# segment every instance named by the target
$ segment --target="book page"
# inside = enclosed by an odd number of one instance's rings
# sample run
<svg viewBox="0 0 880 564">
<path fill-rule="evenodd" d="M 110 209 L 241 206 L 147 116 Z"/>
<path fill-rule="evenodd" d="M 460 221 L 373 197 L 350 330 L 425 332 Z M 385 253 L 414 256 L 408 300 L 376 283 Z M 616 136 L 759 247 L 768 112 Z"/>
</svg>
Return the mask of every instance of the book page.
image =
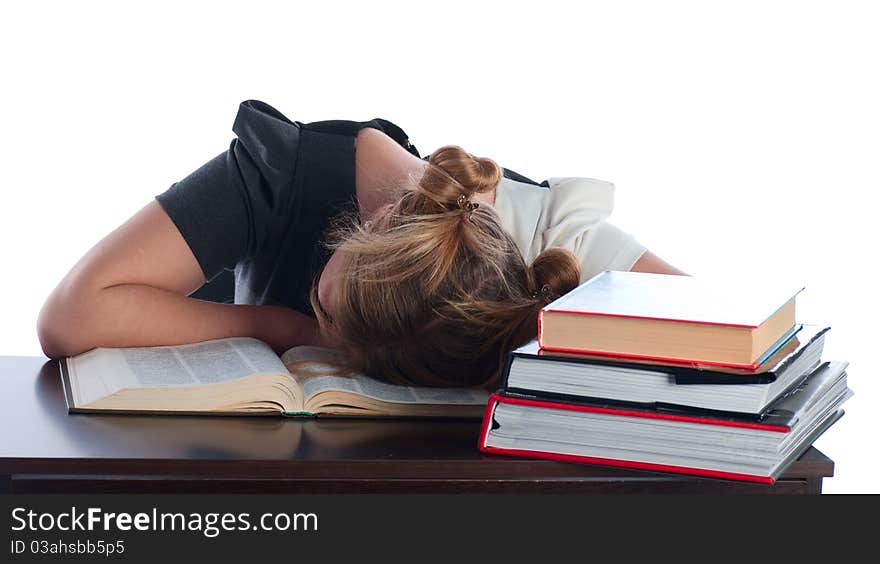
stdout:
<svg viewBox="0 0 880 564">
<path fill-rule="evenodd" d="M 305 398 L 309 398 L 317 393 L 332 390 L 344 391 L 393 403 L 432 404 L 486 404 L 488 397 L 488 391 L 473 389 L 415 387 L 389 384 L 346 369 L 344 353 L 330 348 L 307 346 L 298 346 L 290 349 L 283 354 L 281 358 L 288 370 L 302 388 Z"/>
<path fill-rule="evenodd" d="M 289 369 L 291 364 L 298 365 L 306 365 L 314 363 L 318 369 L 319 367 L 322 371 L 331 372 L 337 375 L 347 374 L 349 370 L 345 369 L 346 355 L 337 349 L 323 347 L 302 345 L 303 346 L 295 346 L 289 349 L 282 354 L 280 360 Z"/>
<path fill-rule="evenodd" d="M 268 345 L 255 339 L 247 338 L 215 339 L 214 340 L 177 346 L 131 348 L 119 349 L 142 387 L 197 385 L 224 382 L 259 372 L 287 372 L 277 356 Z"/>
<path fill-rule="evenodd" d="M 346 391 L 387 402 L 398 403 L 427 404 L 486 404 L 488 397 L 488 393 L 482 390 L 455 388 L 437 388 L 417 387 L 389 384 L 358 374 L 350 377 L 328 376 L 304 376 L 298 375 L 297 380 L 303 390 L 305 398 L 309 398 L 317 393 L 332 390 Z"/>
<path fill-rule="evenodd" d="M 84 405 L 111 394 L 123 388 L 136 386 L 138 381 L 118 349 L 97 348 L 66 359 L 69 374 L 70 390 L 76 407 Z"/>
<path fill-rule="evenodd" d="M 77 405 L 86 404 L 124 388 L 143 388 L 193 386 L 229 381 L 260 372 L 272 372 L 287 373 L 284 365 L 268 345 L 256 339 L 244 337 L 238 338 L 218 339 L 183 345 L 110 349 L 98 348 L 69 359 L 72 392 Z"/>
</svg>

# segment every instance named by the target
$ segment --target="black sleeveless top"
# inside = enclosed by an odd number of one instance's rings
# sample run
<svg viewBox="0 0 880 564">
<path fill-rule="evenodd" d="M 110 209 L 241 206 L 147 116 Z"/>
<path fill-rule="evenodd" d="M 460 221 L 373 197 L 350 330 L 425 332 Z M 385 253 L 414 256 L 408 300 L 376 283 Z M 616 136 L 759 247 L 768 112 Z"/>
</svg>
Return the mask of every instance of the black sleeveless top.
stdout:
<svg viewBox="0 0 880 564">
<path fill-rule="evenodd" d="M 177 227 L 192 251 L 208 282 L 227 268 L 235 273 L 235 304 L 285 305 L 314 317 L 308 297 L 311 284 L 319 276 L 331 254 L 321 243 L 332 218 L 343 211 L 358 212 L 355 182 L 355 143 L 357 134 L 363 127 L 371 127 L 384 132 L 415 156 L 421 156 L 402 129 L 389 121 L 378 118 L 368 121 L 333 120 L 305 123 L 290 120 L 270 105 L 257 100 L 248 100 L 241 103 L 233 125 L 234 138 L 228 149 L 155 197 Z M 534 182 L 506 169 L 504 175 L 521 181 Z"/>
</svg>

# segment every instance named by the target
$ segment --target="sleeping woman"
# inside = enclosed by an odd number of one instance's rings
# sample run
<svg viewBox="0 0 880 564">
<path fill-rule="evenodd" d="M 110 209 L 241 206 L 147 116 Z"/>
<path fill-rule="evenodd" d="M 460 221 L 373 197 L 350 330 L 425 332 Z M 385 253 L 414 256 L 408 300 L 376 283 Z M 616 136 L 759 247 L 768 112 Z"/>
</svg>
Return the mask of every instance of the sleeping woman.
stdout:
<svg viewBox="0 0 880 564">
<path fill-rule="evenodd" d="M 388 382 L 432 386 L 496 386 L 506 352 L 536 337 L 539 308 L 605 269 L 683 274 L 606 220 L 613 207 L 613 184 L 589 178 L 552 178 L 538 183 L 451 144 L 422 157 L 401 128 L 388 120 L 296 122 L 264 102 L 250 100 L 240 103 L 229 148 L 157 196 L 88 251 L 51 292 L 39 313 L 38 334 L 44 353 L 51 358 L 74 355 L 96 347 L 125 347 L 179 344 L 233 336 L 251 336 L 263 340 L 279 353 L 302 343 L 336 348 L 346 352 L 353 369 Z M 189 296 L 225 269 L 235 270 L 235 303 L 216 303 Z"/>
</svg>

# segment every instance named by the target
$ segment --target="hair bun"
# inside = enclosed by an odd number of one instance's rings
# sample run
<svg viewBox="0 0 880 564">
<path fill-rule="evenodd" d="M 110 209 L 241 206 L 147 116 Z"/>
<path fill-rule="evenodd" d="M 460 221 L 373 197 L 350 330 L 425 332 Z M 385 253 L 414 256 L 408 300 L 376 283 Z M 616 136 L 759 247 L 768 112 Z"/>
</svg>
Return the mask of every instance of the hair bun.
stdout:
<svg viewBox="0 0 880 564">
<path fill-rule="evenodd" d="M 580 266 L 576 256 L 566 249 L 559 247 L 551 247 L 541 252 L 536 258 L 530 268 L 534 285 L 535 297 L 548 301 L 555 299 L 569 292 L 579 284 L 580 276 Z"/>
<path fill-rule="evenodd" d="M 424 193 L 434 201 L 447 207 L 456 206 L 459 198 L 462 194 L 469 198 L 472 194 L 491 191 L 497 186 L 502 176 L 502 169 L 494 160 L 483 157 L 475 157 L 458 146 L 448 145 L 438 149 L 431 154 L 428 160 L 429 164 L 419 184 Z"/>
</svg>

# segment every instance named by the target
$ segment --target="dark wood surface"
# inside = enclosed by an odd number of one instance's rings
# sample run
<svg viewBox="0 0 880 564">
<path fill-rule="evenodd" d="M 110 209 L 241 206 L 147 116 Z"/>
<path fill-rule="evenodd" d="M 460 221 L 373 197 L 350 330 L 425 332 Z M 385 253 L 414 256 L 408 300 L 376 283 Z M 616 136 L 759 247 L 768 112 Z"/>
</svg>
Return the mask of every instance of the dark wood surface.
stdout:
<svg viewBox="0 0 880 564">
<path fill-rule="evenodd" d="M 820 493 L 822 478 L 833 475 L 833 461 L 812 447 L 773 486 L 581 464 L 487 455 L 476 448 L 480 420 L 395 420 L 285 419 L 273 417 L 253 417 L 68 414 L 56 361 L 35 357 L 0 357 L 0 491 L 25 492 L 288 492 L 292 493 L 379 492 L 535 492 L 558 493 L 623 492 Z"/>
</svg>

